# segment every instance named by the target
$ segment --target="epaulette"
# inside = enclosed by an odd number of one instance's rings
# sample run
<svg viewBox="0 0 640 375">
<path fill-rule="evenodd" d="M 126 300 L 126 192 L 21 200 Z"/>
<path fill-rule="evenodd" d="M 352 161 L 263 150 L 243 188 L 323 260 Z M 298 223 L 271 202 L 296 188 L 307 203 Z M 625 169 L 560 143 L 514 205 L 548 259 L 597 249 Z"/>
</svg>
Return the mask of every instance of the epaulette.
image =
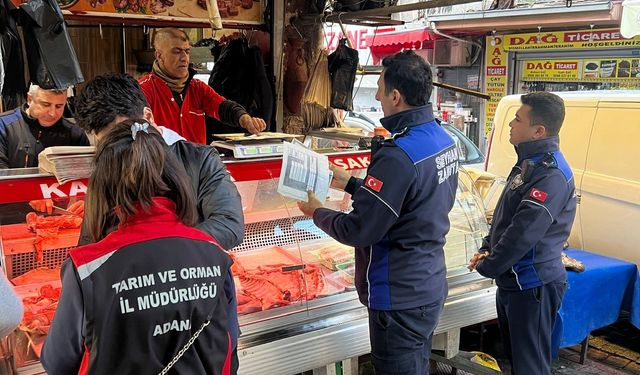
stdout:
<svg viewBox="0 0 640 375">
<path fill-rule="evenodd" d="M 553 154 L 554 153 L 547 153 L 541 157 L 536 157 L 529 159 L 525 159 L 521 164 L 521 177 L 522 181 L 527 182 L 530 180 L 534 170 L 539 166 L 543 166 L 546 168 L 558 168 L 557 162 Z"/>
<path fill-rule="evenodd" d="M 556 159 L 553 153 L 547 153 L 542 159 L 539 163 L 543 165 L 544 167 L 549 168 L 558 168 L 558 164 Z"/>
</svg>

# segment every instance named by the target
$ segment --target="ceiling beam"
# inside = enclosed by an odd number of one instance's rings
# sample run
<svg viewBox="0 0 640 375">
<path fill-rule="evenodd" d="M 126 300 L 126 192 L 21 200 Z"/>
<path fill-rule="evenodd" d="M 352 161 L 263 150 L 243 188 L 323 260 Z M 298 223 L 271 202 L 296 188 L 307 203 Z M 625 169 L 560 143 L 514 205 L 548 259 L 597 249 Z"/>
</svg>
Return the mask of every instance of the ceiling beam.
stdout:
<svg viewBox="0 0 640 375">
<path fill-rule="evenodd" d="M 411 11 L 449 6 L 476 2 L 479 0 L 429 0 L 431 1 L 417 2 L 409 4 L 390 6 L 385 7 L 358 11 L 342 12 L 334 12 L 323 17 L 326 22 L 339 22 L 379 16 L 389 16 L 390 14 Z"/>
</svg>

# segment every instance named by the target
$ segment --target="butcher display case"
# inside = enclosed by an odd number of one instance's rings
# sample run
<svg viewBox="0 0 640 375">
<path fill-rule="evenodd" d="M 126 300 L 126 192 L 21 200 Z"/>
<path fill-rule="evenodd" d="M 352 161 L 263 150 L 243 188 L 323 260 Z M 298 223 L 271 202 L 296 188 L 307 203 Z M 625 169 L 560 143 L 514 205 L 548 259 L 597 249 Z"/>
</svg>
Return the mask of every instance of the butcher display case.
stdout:
<svg viewBox="0 0 640 375">
<path fill-rule="evenodd" d="M 354 269 L 353 248 L 338 243 L 314 225 L 312 219 L 302 214 L 295 201 L 277 194 L 282 157 L 234 159 L 225 157 L 224 161 L 241 195 L 246 227 L 244 241 L 230 252 L 235 262 L 233 269 L 237 292 L 241 332 L 238 347 L 241 374 L 295 374 L 369 352 L 366 308 L 359 303 L 353 284 Z M 78 241 L 83 197 L 86 191 L 87 181 L 81 180 L 58 184 L 54 176 L 39 174 L 37 169 L 0 171 L 0 253 L 4 270 L 25 303 L 24 321 L 5 343 L 4 359 L 11 357 L 20 374 L 43 373 L 38 360 L 39 352 L 54 313 L 60 291 L 59 266 Z M 467 262 L 479 247 L 487 229 L 482 201 L 474 191 L 472 180 L 461 170 L 455 206 L 450 214 L 451 226 L 445 246 L 449 295 L 436 333 L 452 332 L 461 327 L 495 318 L 495 287 L 492 282 L 466 270 Z M 369 152 L 356 149 L 344 150 L 325 143 L 322 150 L 333 164 L 346 168 L 354 175 L 363 177 L 370 160 Z M 349 194 L 331 189 L 326 202 L 327 207 L 346 212 L 352 207 Z"/>
</svg>

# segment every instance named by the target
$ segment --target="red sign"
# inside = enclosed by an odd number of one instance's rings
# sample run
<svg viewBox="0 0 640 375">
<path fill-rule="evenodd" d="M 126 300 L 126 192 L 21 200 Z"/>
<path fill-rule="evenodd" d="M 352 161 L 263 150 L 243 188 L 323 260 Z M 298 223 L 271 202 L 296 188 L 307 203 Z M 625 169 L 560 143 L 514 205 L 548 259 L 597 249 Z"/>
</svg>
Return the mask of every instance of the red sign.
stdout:
<svg viewBox="0 0 640 375">
<path fill-rule="evenodd" d="M 577 70 L 578 66 L 577 62 L 555 62 L 554 65 L 554 69 L 559 70 Z"/>
<path fill-rule="evenodd" d="M 507 74 L 506 70 L 506 66 L 494 66 L 492 67 L 488 67 L 487 70 L 487 75 L 490 76 L 503 76 Z"/>
<path fill-rule="evenodd" d="M 282 163 L 282 159 L 278 159 L 235 162 L 225 164 L 231 175 L 234 181 L 249 181 L 279 178 Z M 333 164 L 348 170 L 366 169 L 369 165 L 370 161 L 370 156 L 369 151 L 357 154 L 329 156 L 329 161 Z"/>
<path fill-rule="evenodd" d="M 88 183 L 87 179 L 74 181 L 70 181 L 62 185 L 58 183 L 54 177 L 50 176 L 42 176 L 44 177 L 25 178 L 21 178 L 10 180 L 0 180 L 0 185 L 2 192 L 0 196 L 0 204 L 9 203 L 25 202 L 36 199 L 53 198 L 60 198 L 82 196 L 86 194 Z"/>
<path fill-rule="evenodd" d="M 88 183 L 86 179 L 68 182 L 60 185 L 53 176 L 38 176 L 30 178 L 0 179 L 0 204 L 26 202 L 36 199 L 73 197 L 86 195 Z M 282 163 L 282 159 L 273 159 L 269 160 L 262 160 L 225 163 L 234 181 L 249 181 L 279 178 Z M 357 154 L 329 156 L 329 162 L 348 170 L 366 169 L 371 161 L 369 151 Z"/>
<path fill-rule="evenodd" d="M 619 30 L 595 30 L 591 31 L 569 32 L 564 32 L 564 42 L 576 42 L 580 41 L 589 42 L 595 41 L 614 40 L 619 40 L 623 39 L 623 38 Z"/>
</svg>

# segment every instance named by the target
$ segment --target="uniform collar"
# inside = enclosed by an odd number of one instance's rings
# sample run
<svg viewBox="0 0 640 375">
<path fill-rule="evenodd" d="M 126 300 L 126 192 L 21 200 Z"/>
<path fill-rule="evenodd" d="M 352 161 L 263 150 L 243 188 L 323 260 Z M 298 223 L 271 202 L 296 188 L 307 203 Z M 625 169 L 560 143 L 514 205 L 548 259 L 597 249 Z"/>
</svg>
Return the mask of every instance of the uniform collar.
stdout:
<svg viewBox="0 0 640 375">
<path fill-rule="evenodd" d="M 162 222 L 179 222 L 176 212 L 176 204 L 168 198 L 162 197 L 153 197 L 153 204 L 146 213 L 137 202 L 135 205 L 137 213 L 129 217 L 124 225 L 120 225 L 122 229 L 139 224 L 146 224 Z"/>
<path fill-rule="evenodd" d="M 538 154 L 554 152 L 559 150 L 559 135 L 550 137 L 538 140 L 523 142 L 515 146 L 516 152 L 518 156 L 518 163 L 534 155 Z"/>
<path fill-rule="evenodd" d="M 398 132 L 407 127 L 411 127 L 424 124 L 435 120 L 430 102 L 427 105 L 418 107 L 403 111 L 381 119 L 380 120 L 383 127 L 392 133 Z"/>
</svg>

